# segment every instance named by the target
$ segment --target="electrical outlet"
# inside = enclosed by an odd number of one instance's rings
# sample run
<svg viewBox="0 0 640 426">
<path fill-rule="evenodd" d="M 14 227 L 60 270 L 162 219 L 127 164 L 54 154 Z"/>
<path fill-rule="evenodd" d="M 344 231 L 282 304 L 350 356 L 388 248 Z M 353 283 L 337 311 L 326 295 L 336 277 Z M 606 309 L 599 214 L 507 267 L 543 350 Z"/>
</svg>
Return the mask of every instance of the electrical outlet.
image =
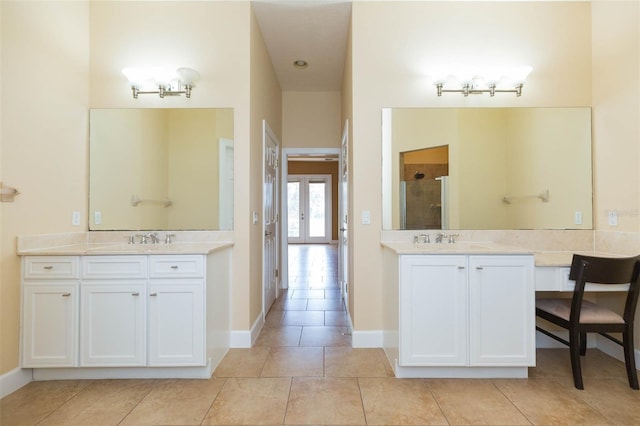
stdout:
<svg viewBox="0 0 640 426">
<path fill-rule="evenodd" d="M 609 210 L 608 213 L 608 225 L 611 226 L 618 226 L 618 214 L 617 210 Z"/>
<path fill-rule="evenodd" d="M 78 211 L 73 211 L 72 214 L 72 225 L 75 226 L 79 226 L 80 224 L 80 212 Z"/>
<path fill-rule="evenodd" d="M 575 211 L 574 219 L 574 223 L 577 225 L 581 225 L 582 223 L 582 212 L 580 211 Z"/>
<path fill-rule="evenodd" d="M 99 211 L 95 211 L 94 214 L 94 224 L 98 225 L 101 224 L 101 212 Z"/>
</svg>

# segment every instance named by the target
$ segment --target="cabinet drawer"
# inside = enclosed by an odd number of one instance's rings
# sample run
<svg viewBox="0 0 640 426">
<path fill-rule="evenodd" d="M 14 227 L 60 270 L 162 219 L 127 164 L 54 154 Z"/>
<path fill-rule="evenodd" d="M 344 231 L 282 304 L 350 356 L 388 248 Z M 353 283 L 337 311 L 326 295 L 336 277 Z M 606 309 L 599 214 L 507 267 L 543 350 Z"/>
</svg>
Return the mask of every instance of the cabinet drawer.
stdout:
<svg viewBox="0 0 640 426">
<path fill-rule="evenodd" d="M 78 270 L 79 261 L 78 257 L 72 256 L 27 256 L 24 260 L 24 279 L 62 279 L 77 278 L 79 275 Z"/>
<path fill-rule="evenodd" d="M 147 274 L 147 265 L 146 256 L 119 256 L 89 256 L 83 257 L 82 262 L 83 265 L 82 272 L 82 278 L 99 279 L 146 278 Z"/>
<path fill-rule="evenodd" d="M 150 257 L 150 270 L 149 277 L 154 278 L 181 277 L 197 278 L 204 277 L 204 260 L 202 255 L 159 255 Z"/>
</svg>

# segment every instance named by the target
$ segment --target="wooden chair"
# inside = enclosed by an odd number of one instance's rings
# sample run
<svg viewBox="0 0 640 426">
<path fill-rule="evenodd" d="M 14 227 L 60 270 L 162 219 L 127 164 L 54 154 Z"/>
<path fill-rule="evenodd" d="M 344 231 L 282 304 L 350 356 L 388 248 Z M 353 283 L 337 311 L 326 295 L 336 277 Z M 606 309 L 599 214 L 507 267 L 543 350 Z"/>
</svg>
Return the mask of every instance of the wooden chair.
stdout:
<svg viewBox="0 0 640 426">
<path fill-rule="evenodd" d="M 569 331 L 569 341 L 537 326 L 538 331 L 564 344 L 569 346 L 571 363 L 575 388 L 584 389 L 581 371 L 580 355 L 585 355 L 587 343 L 587 332 L 598 333 L 623 347 L 627 374 L 630 388 L 639 389 L 634 353 L 633 333 L 634 319 L 639 293 L 640 256 L 625 258 L 607 258 L 573 255 L 569 278 L 576 281 L 572 298 L 536 299 L 536 315 Z M 583 299 L 586 283 L 607 284 L 629 284 L 623 316 L 600 305 Z M 612 336 L 606 333 L 622 333 L 622 341 Z"/>
</svg>

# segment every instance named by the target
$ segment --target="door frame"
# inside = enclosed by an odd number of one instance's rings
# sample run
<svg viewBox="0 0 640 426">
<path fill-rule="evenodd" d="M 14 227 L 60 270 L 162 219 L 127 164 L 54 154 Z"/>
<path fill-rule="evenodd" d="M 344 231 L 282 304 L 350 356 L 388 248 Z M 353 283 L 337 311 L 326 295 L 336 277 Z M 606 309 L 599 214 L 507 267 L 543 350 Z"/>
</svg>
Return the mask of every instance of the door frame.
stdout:
<svg viewBox="0 0 640 426">
<path fill-rule="evenodd" d="M 265 282 L 266 278 L 265 273 L 266 262 L 268 257 L 265 248 L 265 244 L 266 240 L 265 235 L 266 231 L 264 213 L 265 213 L 266 205 L 264 198 L 264 187 L 266 172 L 265 164 L 267 149 L 267 136 L 276 143 L 276 174 L 274 188 L 275 186 L 275 196 L 274 205 L 276 210 L 274 220 L 275 229 L 274 236 L 275 254 L 274 265 L 275 269 L 278 273 L 275 278 L 275 301 L 278 298 L 282 274 L 280 272 L 282 264 L 281 262 L 282 258 L 278 252 L 281 247 L 281 242 L 277 240 L 282 236 L 282 228 L 280 220 L 282 219 L 282 195 L 281 191 L 283 176 L 280 168 L 282 152 L 281 143 L 268 124 L 266 120 L 262 120 L 262 125 L 262 181 L 261 183 L 263 188 L 262 213 L 261 245 L 262 257 L 262 279 L 261 283 L 262 303 L 262 315 L 263 321 L 267 314 L 266 303 Z"/>
<path fill-rule="evenodd" d="M 341 148 L 281 148 L 280 180 L 281 184 L 280 199 L 281 203 L 280 208 L 281 213 L 287 211 L 287 188 L 288 166 L 288 156 L 311 155 L 340 155 Z M 281 214 L 280 220 L 281 265 L 280 283 L 281 288 L 285 289 L 289 287 L 288 282 L 288 219 L 286 214 Z M 336 227 L 336 224 L 331 225 Z"/>
</svg>

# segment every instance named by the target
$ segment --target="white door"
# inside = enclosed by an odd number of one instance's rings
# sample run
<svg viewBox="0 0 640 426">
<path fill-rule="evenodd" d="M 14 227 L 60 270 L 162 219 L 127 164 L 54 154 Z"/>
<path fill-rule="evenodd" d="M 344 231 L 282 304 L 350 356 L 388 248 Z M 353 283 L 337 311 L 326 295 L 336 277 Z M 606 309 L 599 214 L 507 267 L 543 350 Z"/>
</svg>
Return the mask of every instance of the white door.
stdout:
<svg viewBox="0 0 640 426">
<path fill-rule="evenodd" d="M 332 184 L 331 175 L 288 175 L 287 192 L 288 243 L 331 243 L 331 190 Z"/>
<path fill-rule="evenodd" d="M 145 281 L 128 280 L 119 280 L 118 283 L 90 282 L 82 284 L 81 291 L 80 337 L 81 355 L 80 366 L 146 366 L 146 310 Z"/>
<path fill-rule="evenodd" d="M 467 350 L 468 346 L 468 291 L 466 271 L 466 256 L 437 255 L 433 256 L 415 255 L 401 256 L 400 271 L 400 366 L 466 366 L 468 362 Z"/>
<path fill-rule="evenodd" d="M 338 263 L 340 287 L 346 309 L 349 310 L 348 267 L 349 264 L 348 259 L 348 145 L 349 123 L 350 122 L 346 121 L 342 136 L 341 145 L 339 180 L 339 216 L 338 220 L 339 224 L 338 242 L 339 258 Z"/>
<path fill-rule="evenodd" d="M 280 183 L 278 176 L 279 148 L 279 142 L 265 121 L 263 121 L 264 164 L 263 197 L 263 229 L 264 233 L 263 266 L 263 315 L 266 315 L 277 296 L 278 281 L 278 229 L 279 209 L 278 190 Z"/>
<path fill-rule="evenodd" d="M 205 365 L 205 340 L 204 325 L 205 321 L 204 302 L 204 282 L 200 279 L 191 279 L 169 280 L 164 279 L 150 282 L 148 306 L 149 352 L 149 366 L 200 366 Z"/>
</svg>

